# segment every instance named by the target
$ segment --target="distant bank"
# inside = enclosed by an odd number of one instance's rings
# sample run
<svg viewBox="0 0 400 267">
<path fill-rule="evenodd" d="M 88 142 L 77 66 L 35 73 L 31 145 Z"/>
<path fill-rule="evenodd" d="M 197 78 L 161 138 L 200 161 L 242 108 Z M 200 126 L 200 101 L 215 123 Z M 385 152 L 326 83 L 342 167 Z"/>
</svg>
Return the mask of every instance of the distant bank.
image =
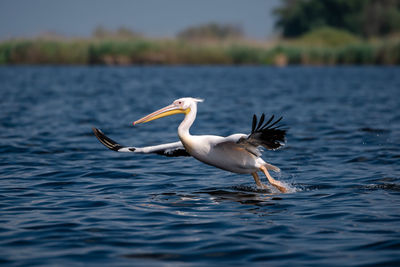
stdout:
<svg viewBox="0 0 400 267">
<path fill-rule="evenodd" d="M 260 43 L 242 40 L 223 42 L 189 42 L 176 39 L 168 40 L 158 40 L 142 38 L 133 38 L 131 39 L 76 39 L 72 40 L 56 39 L 34 39 L 12 40 L 0 42 L 0 65 L 15 64 L 23 64 L 102 65 L 132 65 L 149 64 L 172 65 L 243 65 L 247 64 L 260 65 L 275 65 L 282 66 L 295 64 L 300 65 L 339 65 L 343 64 L 362 65 L 400 65 L 400 39 L 375 40 L 367 41 L 357 41 L 336 45 L 321 44 L 317 42 L 291 41 L 278 41 L 270 43 Z"/>
</svg>

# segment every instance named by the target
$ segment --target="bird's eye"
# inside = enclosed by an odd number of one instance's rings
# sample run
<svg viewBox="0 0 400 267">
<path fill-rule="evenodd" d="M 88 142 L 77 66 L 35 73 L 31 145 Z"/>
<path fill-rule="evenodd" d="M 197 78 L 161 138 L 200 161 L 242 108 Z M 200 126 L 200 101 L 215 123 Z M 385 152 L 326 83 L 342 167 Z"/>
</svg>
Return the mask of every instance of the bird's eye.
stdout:
<svg viewBox="0 0 400 267">
<path fill-rule="evenodd" d="M 180 101 L 178 101 L 178 104 L 182 104 L 182 102 Z"/>
</svg>

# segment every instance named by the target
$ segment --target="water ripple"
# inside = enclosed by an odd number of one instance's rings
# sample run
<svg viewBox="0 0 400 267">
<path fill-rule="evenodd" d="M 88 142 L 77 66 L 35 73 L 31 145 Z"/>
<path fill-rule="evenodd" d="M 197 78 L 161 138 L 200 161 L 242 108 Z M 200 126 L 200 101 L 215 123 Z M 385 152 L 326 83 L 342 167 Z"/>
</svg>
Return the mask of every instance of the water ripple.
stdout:
<svg viewBox="0 0 400 267">
<path fill-rule="evenodd" d="M 399 159 L 400 155 L 399 68 L 392 67 L 378 68 L 372 67 L 316 68 L 222 67 L 54 67 L 0 67 L 1 88 L 0 93 L 0 150 L 2 157 L 0 164 L 0 264 L 11 266 L 55 266 L 104 265 L 108 266 L 211 265 L 244 265 L 315 266 L 324 265 L 353 266 L 398 265 L 400 241 L 400 174 Z M 232 174 L 203 164 L 191 158 L 163 158 L 156 155 L 138 155 L 115 153 L 104 148 L 93 136 L 91 126 L 99 127 L 121 144 L 142 146 L 177 141 L 176 129 L 182 117 L 169 117 L 136 127 L 130 126 L 132 121 L 183 96 L 194 96 L 207 99 L 199 107 L 197 119 L 191 130 L 193 134 L 212 133 L 220 135 L 250 131 L 252 113 L 281 115 L 289 127 L 286 147 L 277 151 L 264 151 L 264 159 L 281 168 L 283 172 L 271 174 L 292 188 L 290 194 L 281 194 L 273 188 L 261 189 L 256 187 L 251 175 Z"/>
</svg>

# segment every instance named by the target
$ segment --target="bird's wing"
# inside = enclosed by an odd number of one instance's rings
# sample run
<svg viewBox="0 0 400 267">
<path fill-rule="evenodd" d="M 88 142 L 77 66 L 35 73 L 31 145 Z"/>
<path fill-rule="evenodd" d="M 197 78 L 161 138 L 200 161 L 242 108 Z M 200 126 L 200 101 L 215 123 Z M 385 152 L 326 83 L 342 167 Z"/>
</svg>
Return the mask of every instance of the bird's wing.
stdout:
<svg viewBox="0 0 400 267">
<path fill-rule="evenodd" d="M 187 156 L 191 156 L 185 149 L 180 141 L 178 142 L 163 144 L 154 146 L 142 147 L 124 147 L 105 135 L 101 130 L 96 128 L 92 128 L 93 131 L 98 140 L 105 146 L 110 149 L 114 151 L 121 152 L 146 153 L 153 153 L 170 157 Z"/>
<path fill-rule="evenodd" d="M 274 115 L 272 115 L 268 121 L 264 123 L 265 116 L 263 113 L 260 119 L 257 123 L 257 116 L 255 115 L 253 116 L 252 129 L 250 134 L 246 137 L 240 138 L 237 142 L 238 144 L 243 146 L 251 152 L 256 155 L 257 147 L 261 146 L 268 149 L 273 150 L 277 149 L 284 145 L 285 141 L 285 135 L 287 130 L 280 128 L 283 126 L 278 124 L 282 119 L 282 117 L 274 121 Z"/>
</svg>

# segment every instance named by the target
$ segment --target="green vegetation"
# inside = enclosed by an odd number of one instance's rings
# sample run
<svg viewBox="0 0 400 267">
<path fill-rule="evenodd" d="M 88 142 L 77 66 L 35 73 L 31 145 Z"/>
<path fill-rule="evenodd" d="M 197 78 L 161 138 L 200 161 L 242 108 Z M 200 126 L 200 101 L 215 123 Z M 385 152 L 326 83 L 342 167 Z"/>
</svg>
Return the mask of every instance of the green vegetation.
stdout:
<svg viewBox="0 0 400 267">
<path fill-rule="evenodd" d="M 97 26 L 93 32 L 93 37 L 99 39 L 126 39 L 139 38 L 143 37 L 143 35 L 128 28 L 124 27 L 120 27 L 116 30 L 109 30 L 102 26 Z"/>
<path fill-rule="evenodd" d="M 180 39 L 188 41 L 195 41 L 199 42 L 210 41 L 218 41 L 225 40 L 240 39 L 244 37 L 243 31 L 240 27 L 228 24 L 222 25 L 215 23 L 210 23 L 201 25 L 198 26 L 190 27 L 180 32 L 177 36 Z"/>
<path fill-rule="evenodd" d="M 400 30 L 400 0 L 306 0 L 282 0 L 282 6 L 274 11 L 278 18 L 277 23 L 277 27 L 281 28 L 284 37 L 289 38 L 297 37 L 317 28 L 328 26 L 348 31 L 356 35 L 368 38 L 375 36 L 384 36 Z"/>
<path fill-rule="evenodd" d="M 344 46 L 352 44 L 356 44 L 362 42 L 362 39 L 346 31 L 334 28 L 328 27 L 321 27 L 306 33 L 298 38 L 297 38 L 291 42 L 300 45 L 310 46 L 331 47 L 337 47 Z"/>
<path fill-rule="evenodd" d="M 88 57 L 88 42 L 73 41 L 69 42 L 49 40 L 16 40 L 14 41 L 7 41 L 0 43 L 0 64 L 86 64 Z"/>
<path fill-rule="evenodd" d="M 118 40 L 39 40 L 13 40 L 0 43 L 0 64 L 75 64 L 86 65 L 95 64 L 118 65 L 145 64 L 264 64 L 286 65 L 291 64 L 315 64 L 319 65 L 348 64 L 400 64 L 400 38 L 382 39 L 365 42 L 344 34 L 344 39 L 331 39 L 327 36 L 325 31 L 317 32 L 307 34 L 297 40 L 289 41 L 281 41 L 274 45 L 266 43 L 254 43 L 243 41 L 239 42 L 200 44 L 177 40 L 128 39 Z"/>
</svg>

